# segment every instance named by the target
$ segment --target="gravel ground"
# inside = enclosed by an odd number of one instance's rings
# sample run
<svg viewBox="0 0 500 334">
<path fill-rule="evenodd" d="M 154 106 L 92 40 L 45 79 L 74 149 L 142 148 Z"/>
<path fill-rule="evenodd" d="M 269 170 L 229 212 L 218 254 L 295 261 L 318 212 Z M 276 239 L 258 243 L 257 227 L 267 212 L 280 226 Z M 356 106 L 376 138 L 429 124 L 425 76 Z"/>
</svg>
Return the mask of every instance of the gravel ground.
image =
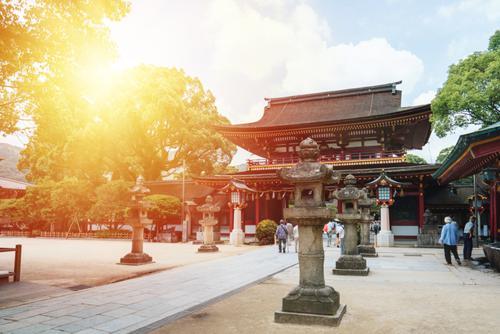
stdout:
<svg viewBox="0 0 500 334">
<path fill-rule="evenodd" d="M 367 259 L 372 272 L 366 277 L 335 276 L 331 274 L 335 259 L 339 256 L 338 251 L 330 249 L 326 250 L 325 278 L 328 285 L 332 286 L 340 293 L 341 303 L 347 304 L 347 311 L 339 327 L 334 328 L 280 324 L 273 323 L 274 311 L 281 309 L 281 300 L 298 282 L 298 265 L 287 270 L 262 283 L 250 287 L 230 297 L 195 312 L 157 330 L 154 334 L 177 333 L 237 333 L 241 334 L 270 333 L 290 334 L 309 333 L 378 333 L 382 334 L 396 333 L 497 333 L 500 326 L 500 274 L 470 266 L 445 266 L 441 249 L 416 249 L 386 248 L 379 250 L 380 257 Z M 482 251 L 475 249 L 475 255 L 480 256 Z"/>
</svg>

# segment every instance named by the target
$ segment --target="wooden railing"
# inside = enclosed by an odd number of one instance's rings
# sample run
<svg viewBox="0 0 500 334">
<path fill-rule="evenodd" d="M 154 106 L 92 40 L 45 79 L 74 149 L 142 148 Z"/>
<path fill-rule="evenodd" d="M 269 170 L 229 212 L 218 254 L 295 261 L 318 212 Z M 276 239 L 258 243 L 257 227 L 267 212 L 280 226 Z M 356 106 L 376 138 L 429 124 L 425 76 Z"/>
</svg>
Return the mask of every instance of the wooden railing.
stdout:
<svg viewBox="0 0 500 334">
<path fill-rule="evenodd" d="M 352 161 L 352 163 L 368 161 L 380 162 L 390 160 L 405 161 L 405 155 L 400 151 L 395 152 L 379 152 L 375 153 L 359 152 L 345 154 L 321 155 L 319 161 L 326 164 L 343 164 Z M 247 165 L 249 170 L 254 170 L 259 169 L 270 168 L 294 164 L 300 161 L 298 157 L 282 157 L 284 158 L 268 159 L 247 159 Z"/>
<path fill-rule="evenodd" d="M 15 252 L 14 267 L 14 271 L 7 274 L 6 277 L 0 277 L 0 279 L 7 279 L 8 282 L 8 276 L 14 276 L 14 282 L 18 282 L 20 281 L 21 269 L 21 260 L 22 246 L 18 244 L 13 248 L 0 248 L 0 253 L 5 252 Z"/>
</svg>

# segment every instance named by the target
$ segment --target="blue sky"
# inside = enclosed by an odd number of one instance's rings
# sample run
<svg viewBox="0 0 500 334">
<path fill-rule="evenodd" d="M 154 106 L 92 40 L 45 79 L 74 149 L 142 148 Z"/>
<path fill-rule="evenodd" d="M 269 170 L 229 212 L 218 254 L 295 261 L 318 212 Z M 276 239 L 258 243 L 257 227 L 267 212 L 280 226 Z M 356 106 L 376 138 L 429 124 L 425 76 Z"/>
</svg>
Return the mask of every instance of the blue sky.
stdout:
<svg viewBox="0 0 500 334">
<path fill-rule="evenodd" d="M 115 67 L 120 68 L 135 66 L 142 63 L 181 68 L 189 75 L 200 78 L 205 88 L 213 91 L 219 112 L 229 118 L 232 123 L 244 123 L 258 120 L 263 112 L 264 98 L 347 88 L 403 80 L 403 106 L 429 103 L 445 80 L 448 66 L 475 51 L 486 49 L 489 37 L 500 27 L 500 0 L 457 0 L 453 1 L 409 0 L 336 1 L 329 0 L 132 0 L 131 12 L 121 21 L 111 25 L 112 37 L 117 46 L 119 54 Z M 433 134 L 424 150 L 412 152 L 432 163 L 440 150 L 455 143 L 459 135 L 476 129 L 470 126 L 440 140 Z M 233 164 L 239 164 L 254 156 L 240 149 L 233 160 Z M 22 146 L 18 137 L 11 136 L 3 140 Z"/>
</svg>

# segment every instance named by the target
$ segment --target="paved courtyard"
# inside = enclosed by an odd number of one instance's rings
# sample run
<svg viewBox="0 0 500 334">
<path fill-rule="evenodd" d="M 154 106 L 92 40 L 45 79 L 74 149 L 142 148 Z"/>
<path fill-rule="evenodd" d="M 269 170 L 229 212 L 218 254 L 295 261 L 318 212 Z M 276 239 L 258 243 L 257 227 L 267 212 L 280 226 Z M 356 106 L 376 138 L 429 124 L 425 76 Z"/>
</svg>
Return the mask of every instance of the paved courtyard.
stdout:
<svg viewBox="0 0 500 334">
<path fill-rule="evenodd" d="M 340 292 L 342 302 L 349 308 L 339 328 L 306 327 L 273 323 L 273 313 L 280 308 L 281 299 L 298 281 L 297 257 L 295 253 L 278 254 L 275 247 L 256 247 L 251 251 L 233 256 L 195 263 L 124 281 L 46 298 L 14 307 L 0 309 L 0 333 L 145 333 L 153 331 L 157 333 L 301 333 L 397 333 L 491 333 L 491 329 L 500 326 L 498 311 L 500 304 L 500 274 L 475 268 L 444 265 L 442 251 L 438 249 L 394 248 L 379 248 L 380 257 L 367 259 L 371 271 L 368 277 L 332 276 L 331 271 L 340 252 L 335 248 L 326 248 L 325 273 L 327 283 Z M 475 248 L 474 255 L 481 256 L 481 251 Z"/>
<path fill-rule="evenodd" d="M 121 257 L 131 251 L 131 240 L 78 239 L 22 238 L 0 237 L 0 247 L 13 247 L 17 244 L 23 244 L 21 281 L 66 288 L 95 286 L 104 284 L 193 263 L 209 261 L 223 257 L 241 254 L 256 248 L 255 246 L 234 247 L 229 245 L 219 245 L 220 252 L 214 253 L 197 253 L 198 246 L 191 243 L 144 243 L 144 251 L 153 257 L 154 263 L 142 266 L 131 266 L 117 265 Z M 13 268 L 14 253 L 0 253 L 0 268 L 4 270 Z"/>
</svg>

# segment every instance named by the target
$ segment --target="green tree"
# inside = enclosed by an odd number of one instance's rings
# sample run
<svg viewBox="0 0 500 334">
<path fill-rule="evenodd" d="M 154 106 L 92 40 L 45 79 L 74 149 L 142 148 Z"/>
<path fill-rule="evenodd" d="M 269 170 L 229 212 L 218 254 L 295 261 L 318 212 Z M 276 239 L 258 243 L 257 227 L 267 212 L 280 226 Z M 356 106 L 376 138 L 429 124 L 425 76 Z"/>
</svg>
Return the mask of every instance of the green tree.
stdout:
<svg viewBox="0 0 500 334">
<path fill-rule="evenodd" d="M 8 219 L 9 223 L 18 229 L 22 230 L 26 230 L 29 225 L 28 214 L 26 211 L 26 207 L 24 202 L 24 198 L 16 198 L 12 199 L 0 199 L 0 218 Z"/>
<path fill-rule="evenodd" d="M 141 173 L 147 180 L 158 180 L 163 175 L 178 172 L 185 160 L 187 175 L 198 175 L 203 172 L 210 173 L 229 164 L 236 147 L 214 130 L 212 126 L 218 124 L 225 124 L 229 121 L 218 113 L 215 104 L 215 99 L 210 91 L 206 91 L 199 80 L 188 76 L 181 70 L 151 66 L 138 66 L 119 75 L 113 90 L 105 101 L 105 108 L 99 118 L 106 129 L 103 133 L 104 139 L 100 141 L 109 145 L 106 149 L 108 166 L 114 177 L 132 180 Z M 176 151 L 175 157 L 169 160 L 169 151 Z"/>
<path fill-rule="evenodd" d="M 110 229 L 116 230 L 121 228 L 125 223 L 131 203 L 131 195 L 130 190 L 133 184 L 129 182 L 121 180 L 115 180 L 103 184 L 96 188 L 95 191 L 96 200 L 89 212 L 90 218 L 97 223 L 109 225 Z"/>
<path fill-rule="evenodd" d="M 451 146 L 446 148 L 445 148 L 440 151 L 436 159 L 436 163 L 440 163 L 440 164 L 444 162 L 448 155 L 451 153 L 455 146 Z"/>
<path fill-rule="evenodd" d="M 94 201 L 93 194 L 93 190 L 91 184 L 87 181 L 74 178 L 66 178 L 56 183 L 55 183 L 50 195 L 50 204 L 56 218 L 62 222 L 65 230 L 76 229 L 80 232 L 82 227 L 80 224 L 87 221 L 89 211 Z M 69 229 L 65 229 L 67 225 Z"/>
<path fill-rule="evenodd" d="M 432 121 L 435 132 L 439 137 L 443 137 L 457 127 L 463 127 L 474 124 L 484 127 L 500 121 L 500 30 L 497 30 L 490 40 L 488 51 L 476 52 L 455 64 L 451 65 L 448 72 L 448 78 L 432 102 Z"/>
<path fill-rule="evenodd" d="M 181 201 L 177 197 L 166 195 L 159 194 L 155 194 L 144 197 L 144 200 L 148 208 L 148 215 L 151 219 L 158 220 L 158 221 L 167 219 L 180 214 L 181 206 Z"/>
<path fill-rule="evenodd" d="M 412 154 L 407 154 L 406 157 L 406 162 L 410 163 L 419 164 L 427 164 L 427 161 L 419 156 Z"/>
<path fill-rule="evenodd" d="M 27 187 L 26 192 L 23 198 L 28 221 L 30 222 L 30 229 L 42 229 L 49 225 L 50 225 L 52 230 L 56 221 L 56 217 L 52 206 L 51 197 L 52 192 L 55 186 L 55 182 L 48 180 L 43 180 L 35 186 Z"/>
<path fill-rule="evenodd" d="M 103 65 L 110 62 L 115 55 L 115 49 L 111 41 L 107 21 L 120 19 L 127 13 L 129 6 L 127 1 L 119 0 L 74 0 L 70 1 L 44 0 L 23 1 L 19 0 L 0 1 L 0 29 L 1 33 L 0 46 L 0 132 L 11 133 L 17 129 L 16 125 L 20 117 L 32 117 L 36 124 L 39 113 L 49 112 L 46 99 L 59 90 L 73 92 L 65 98 L 78 96 L 80 88 L 88 84 L 90 80 L 85 80 L 90 74 L 99 72 L 98 64 Z"/>
</svg>

